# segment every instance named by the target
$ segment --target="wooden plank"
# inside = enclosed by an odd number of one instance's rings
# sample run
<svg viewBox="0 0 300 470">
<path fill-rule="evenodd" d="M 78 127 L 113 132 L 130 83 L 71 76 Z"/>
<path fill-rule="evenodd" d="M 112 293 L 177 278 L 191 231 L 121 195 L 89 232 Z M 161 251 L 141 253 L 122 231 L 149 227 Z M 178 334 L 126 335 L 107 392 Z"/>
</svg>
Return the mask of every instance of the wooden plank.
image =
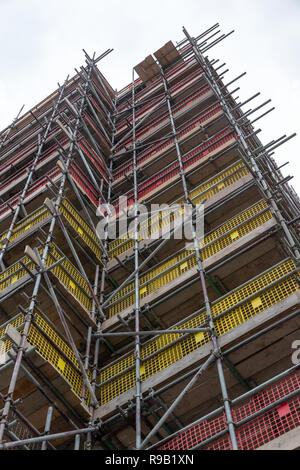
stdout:
<svg viewBox="0 0 300 470">
<path fill-rule="evenodd" d="M 181 56 L 175 47 L 172 41 L 168 41 L 168 42 L 154 53 L 154 55 L 162 66 L 166 66 L 167 65 L 175 62 L 176 61 L 183 61 L 182 57 Z"/>
<path fill-rule="evenodd" d="M 160 71 L 159 67 L 156 63 L 152 55 L 149 55 L 141 62 L 134 67 L 135 70 L 144 83 L 145 81 L 146 85 L 147 83 L 151 83 Z"/>
</svg>

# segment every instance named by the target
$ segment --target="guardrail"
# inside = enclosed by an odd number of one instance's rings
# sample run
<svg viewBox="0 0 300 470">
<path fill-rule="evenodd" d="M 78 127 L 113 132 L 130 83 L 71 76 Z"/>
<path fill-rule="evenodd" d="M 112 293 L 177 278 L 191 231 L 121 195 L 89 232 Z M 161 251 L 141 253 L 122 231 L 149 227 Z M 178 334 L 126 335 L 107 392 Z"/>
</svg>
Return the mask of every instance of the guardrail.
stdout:
<svg viewBox="0 0 300 470">
<path fill-rule="evenodd" d="M 70 293 L 86 313 L 88 318 L 92 320 L 91 316 L 92 306 L 92 300 L 88 286 L 85 280 L 81 274 L 54 244 L 52 242 L 45 264 L 49 268 L 60 259 L 65 258 L 59 263 L 49 270 L 58 280 L 68 293 Z M 25 268 L 22 265 L 20 261 L 26 266 L 29 271 L 34 271 L 35 267 L 34 263 L 25 255 L 21 260 L 15 263 L 0 274 L 0 297 L 14 289 L 17 282 L 19 289 L 27 279 L 29 275 Z M 43 248 L 39 248 L 40 255 L 42 254 Z"/>
<path fill-rule="evenodd" d="M 67 222 L 73 229 L 80 238 L 92 251 L 100 262 L 102 259 L 102 251 L 97 237 L 93 229 L 85 221 L 67 199 L 64 198 L 59 208 L 61 214 Z M 14 242 L 17 243 L 18 239 L 23 240 L 29 232 L 31 234 L 36 229 L 47 223 L 52 216 L 46 206 L 42 206 L 16 224 L 14 229 L 10 238 L 10 245 Z M 0 248 L 7 235 L 7 230 L 0 235 Z"/>
<path fill-rule="evenodd" d="M 300 395 L 300 371 L 298 370 L 273 383 L 257 393 L 250 397 L 249 401 L 242 405 L 231 407 L 233 420 L 236 424 L 235 431 L 239 450 L 254 450 L 295 428 L 300 425 L 300 396 L 288 399 L 288 395 L 298 390 Z M 178 434 L 162 445 L 157 448 L 160 450 L 174 450 L 191 449 L 199 445 L 202 450 L 231 450 L 232 448 L 229 436 L 226 434 L 205 445 L 205 441 L 212 438 L 216 434 L 227 430 L 226 414 L 223 412 L 216 417 L 206 420 L 205 419 L 187 429 L 183 432 Z M 239 426 L 238 423 L 247 418 L 250 420 L 245 424 Z M 275 403 L 283 398 L 287 397 L 287 401 L 280 404 Z M 263 412 L 264 408 L 274 403 L 274 407 Z M 251 418 L 255 413 L 260 413 L 259 416 Z"/>
<path fill-rule="evenodd" d="M 207 97 L 212 94 L 211 89 L 206 85 L 189 96 L 180 101 L 178 104 L 173 107 L 173 114 L 175 118 L 190 109 L 189 105 L 193 104 L 195 105 L 206 96 Z M 140 141 L 147 136 L 151 135 L 169 122 L 169 116 L 168 112 L 164 112 L 156 119 L 147 125 L 136 131 L 136 139 Z M 116 154 L 121 151 L 124 147 L 131 148 L 132 142 L 132 137 L 128 137 L 130 138 L 126 139 L 116 147 Z"/>
<path fill-rule="evenodd" d="M 72 389 L 79 399 L 81 399 L 83 387 L 83 381 L 81 371 L 75 355 L 70 347 L 39 313 L 35 313 L 34 319 L 29 330 L 27 341 L 31 346 L 37 346 L 36 352 L 45 360 L 49 362 L 56 370 L 70 385 Z M 12 340 L 6 337 L 6 329 L 10 325 L 22 333 L 25 320 L 25 315 L 21 313 L 10 320 L 0 327 L 0 356 L 14 347 Z M 85 391 L 85 404 L 88 405 L 90 399 L 88 390 Z M 91 380 L 91 374 L 88 370 L 88 376 Z"/>
<path fill-rule="evenodd" d="M 178 82 L 169 88 L 169 92 L 172 98 L 175 98 L 177 94 L 187 89 L 191 85 L 193 84 L 203 76 L 203 72 L 199 70 L 195 70 L 197 71 L 192 72 L 189 76 L 179 82 Z M 136 120 L 141 119 L 145 114 L 145 113 L 150 111 L 150 110 L 154 111 L 155 107 L 162 99 L 160 95 L 159 96 L 148 102 L 137 110 L 135 116 Z M 122 119 L 116 126 L 117 134 L 118 134 L 127 129 L 128 129 L 128 123 L 132 123 L 132 115 L 127 118 Z"/>
<path fill-rule="evenodd" d="M 262 200 L 229 220 L 205 236 L 203 240 L 199 242 L 200 254 L 203 261 L 204 261 L 246 235 L 272 218 L 272 214 L 266 201 Z M 194 250 L 183 249 L 180 252 L 146 273 L 140 276 L 139 280 L 140 284 L 140 300 L 185 274 L 185 281 L 187 277 L 186 273 L 197 265 L 197 258 Z M 117 293 L 112 299 L 109 309 L 109 319 L 134 304 L 135 293 L 134 282 L 131 282 Z M 191 276 L 195 273 L 191 270 Z"/>
<path fill-rule="evenodd" d="M 272 306 L 296 292 L 298 288 L 296 281 L 297 271 L 294 263 L 290 258 L 278 264 L 222 297 L 212 302 L 211 307 L 216 333 L 221 336 Z M 195 334 L 161 335 L 143 345 L 141 349 L 141 380 L 143 381 L 157 373 L 208 343 L 210 338 L 208 333 L 199 332 Z M 124 357 L 103 369 L 100 374 L 101 392 L 101 401 L 102 405 L 117 397 L 135 385 L 135 360 L 134 353 L 130 353 Z M 207 317 L 205 309 L 201 309 L 188 319 L 175 325 L 171 330 L 200 328 L 206 325 Z"/>
<path fill-rule="evenodd" d="M 237 137 L 235 133 L 227 129 L 211 139 L 207 143 L 200 145 L 182 157 L 182 164 L 184 169 L 188 172 L 197 167 L 205 157 L 208 158 L 228 148 L 237 141 Z M 153 176 L 149 178 L 138 186 L 138 197 L 139 201 L 144 200 L 151 195 L 161 190 L 172 182 L 180 177 L 180 170 L 178 162 L 175 161 Z M 129 191 L 125 194 L 127 198 L 127 205 L 128 207 L 134 203 L 133 192 Z M 119 213 L 118 200 L 113 203 L 117 214 Z"/>
</svg>

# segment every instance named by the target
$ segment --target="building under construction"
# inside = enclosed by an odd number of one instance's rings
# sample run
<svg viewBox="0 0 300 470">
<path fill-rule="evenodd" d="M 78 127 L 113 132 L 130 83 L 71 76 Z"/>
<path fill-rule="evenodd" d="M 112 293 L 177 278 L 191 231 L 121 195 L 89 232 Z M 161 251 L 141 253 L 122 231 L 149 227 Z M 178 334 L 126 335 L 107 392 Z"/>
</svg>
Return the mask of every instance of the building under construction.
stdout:
<svg viewBox="0 0 300 470">
<path fill-rule="evenodd" d="M 88 449 L 218 450 L 295 449 L 300 446 L 299 329 L 299 243 L 297 237 L 300 200 L 273 157 L 274 151 L 293 136 L 284 136 L 262 144 L 256 122 L 270 112 L 266 102 L 254 102 L 259 93 L 244 100 L 238 97 L 238 77 L 228 81 L 224 63 L 209 56 L 213 47 L 227 37 L 216 24 L 195 38 L 184 29 L 180 43 L 170 41 L 133 68 L 132 83 L 116 92 L 101 73 L 101 62 L 112 50 L 91 57 L 84 51 L 85 65 L 48 97 L 0 133 L 1 186 L 0 285 L 0 448 L 33 450 Z M 188 205 L 192 208 L 190 241 L 174 236 L 183 225 L 182 216 Z M 132 229 L 110 237 L 110 224 L 129 217 Z M 166 207 L 140 223 L 139 204 L 149 207 L 156 203 Z M 199 237 L 195 228 L 199 207 L 204 208 L 204 237 Z M 104 229 L 104 237 L 98 233 L 99 222 Z M 126 198 L 126 211 L 120 202 Z"/>
</svg>

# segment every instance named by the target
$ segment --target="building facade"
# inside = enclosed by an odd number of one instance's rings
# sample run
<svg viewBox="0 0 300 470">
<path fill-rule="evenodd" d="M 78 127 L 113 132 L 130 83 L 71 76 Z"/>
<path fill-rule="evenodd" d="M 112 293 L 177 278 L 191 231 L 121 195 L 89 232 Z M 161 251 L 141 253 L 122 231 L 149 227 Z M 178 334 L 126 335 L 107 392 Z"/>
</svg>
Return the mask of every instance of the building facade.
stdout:
<svg viewBox="0 0 300 470">
<path fill-rule="evenodd" d="M 100 71 L 101 61 L 111 50 L 92 58 L 85 52 L 86 65 L 31 111 L 18 118 L 0 134 L 1 185 L 0 286 L 0 389 L 1 395 L 0 448 L 51 449 L 107 449 L 210 450 L 295 449 L 300 445 L 299 428 L 299 282 L 299 199 L 273 158 L 274 151 L 293 136 L 285 137 L 263 144 L 254 123 L 270 111 L 252 102 L 256 95 L 240 103 L 234 81 L 226 82 L 224 66 L 209 57 L 209 50 L 227 36 L 219 35 L 218 24 L 193 39 L 184 28 L 184 39 L 175 46 L 172 40 L 134 67 L 132 84 L 115 92 Z M 249 101 L 252 110 L 242 110 Z"/>
</svg>

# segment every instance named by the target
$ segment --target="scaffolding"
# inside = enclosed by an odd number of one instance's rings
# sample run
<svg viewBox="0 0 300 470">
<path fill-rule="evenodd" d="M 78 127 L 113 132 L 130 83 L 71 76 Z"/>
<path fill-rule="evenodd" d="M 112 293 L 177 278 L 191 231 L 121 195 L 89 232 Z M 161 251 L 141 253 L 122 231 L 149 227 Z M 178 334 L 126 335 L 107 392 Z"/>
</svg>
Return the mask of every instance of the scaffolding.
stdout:
<svg viewBox="0 0 300 470">
<path fill-rule="evenodd" d="M 85 65 L 39 105 L 20 117 L 23 107 L 11 125 L 0 133 L 1 218 L 0 253 L 0 397 L 2 404 L 0 419 L 0 449 L 36 450 L 82 449 L 191 450 L 199 449 L 244 450 L 263 448 L 299 430 L 299 364 L 290 362 L 299 329 L 299 216 L 300 200 L 273 157 L 275 150 L 294 136 L 284 136 L 263 145 L 253 124 L 275 109 L 262 110 L 271 100 L 242 111 L 259 93 L 240 103 L 236 94 L 239 89 L 228 90 L 244 73 L 224 84 L 225 65 L 207 56 L 207 51 L 228 37 L 216 24 L 194 38 L 183 27 L 184 39 L 175 45 L 170 41 L 132 69 L 132 82 L 120 91 L 114 91 L 97 66 L 112 50 L 91 57 L 84 51 Z M 200 237 L 196 229 L 197 216 L 204 207 L 204 236 Z M 192 232 L 188 245 L 181 235 L 187 219 Z M 140 222 L 141 203 L 145 208 L 156 207 L 149 217 Z M 110 226 L 117 222 L 117 237 L 111 237 Z M 124 231 L 121 221 L 130 219 L 130 227 Z M 295 449 L 300 441 L 290 436 Z"/>
</svg>

